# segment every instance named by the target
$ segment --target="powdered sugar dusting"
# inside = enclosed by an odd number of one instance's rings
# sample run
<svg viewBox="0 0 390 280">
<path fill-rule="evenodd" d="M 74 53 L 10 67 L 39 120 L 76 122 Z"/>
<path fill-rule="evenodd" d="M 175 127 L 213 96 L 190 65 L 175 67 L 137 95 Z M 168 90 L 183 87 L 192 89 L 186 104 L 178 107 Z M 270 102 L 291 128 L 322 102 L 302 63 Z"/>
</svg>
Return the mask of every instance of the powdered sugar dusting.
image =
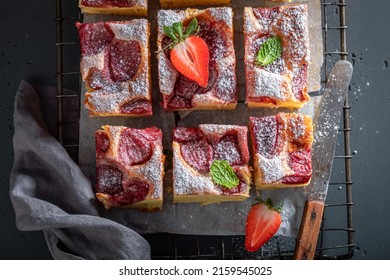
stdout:
<svg viewBox="0 0 390 280">
<path fill-rule="evenodd" d="M 277 182 L 286 175 L 285 167 L 285 163 L 283 163 L 287 160 L 285 157 L 277 156 L 270 158 L 263 157 L 261 154 L 256 154 L 258 161 L 257 163 L 261 171 L 262 175 L 262 179 L 263 183 L 267 184 L 271 184 Z"/>
<path fill-rule="evenodd" d="M 146 45 L 148 40 L 148 36 L 147 36 L 149 28 L 148 21 L 145 19 L 137 19 L 136 21 L 114 22 L 107 22 L 114 34 L 117 39 L 124 40 L 135 40 L 139 41 L 142 45 Z"/>
<path fill-rule="evenodd" d="M 157 15 L 158 31 L 158 38 L 160 38 L 164 35 L 163 26 L 172 26 L 172 24 L 176 22 L 180 22 L 184 20 L 186 16 L 186 12 L 185 11 L 175 10 L 159 10 Z"/>
<path fill-rule="evenodd" d="M 102 70 L 104 66 L 104 52 L 100 52 L 100 53 L 92 55 L 83 55 L 81 59 L 80 66 L 80 70 L 82 77 L 83 81 L 84 80 L 86 79 L 90 69 L 95 68 L 99 70 Z"/>
<path fill-rule="evenodd" d="M 163 154 L 162 150 L 162 146 L 155 141 L 154 143 L 153 152 L 151 159 L 144 164 L 135 166 L 133 168 L 134 173 L 139 175 L 144 178 L 151 183 L 154 187 L 154 191 L 150 198 L 162 198 L 163 192 L 162 194 L 163 188 L 163 178 L 162 174 L 164 173 L 164 168 L 162 160 Z"/>
<path fill-rule="evenodd" d="M 220 7 L 218 8 L 211 8 L 207 9 L 210 11 L 211 16 L 215 18 L 217 21 L 221 21 L 226 23 L 226 24 L 231 30 L 233 27 L 233 19 L 232 15 L 233 13 L 232 8 L 228 7 Z"/>
<path fill-rule="evenodd" d="M 175 82 L 179 74 L 178 73 L 169 60 L 161 51 L 158 55 L 158 59 L 159 63 L 158 62 L 159 78 L 159 86 L 161 94 L 170 95 L 172 91 L 173 92 L 175 84 Z"/>
<path fill-rule="evenodd" d="M 274 98 L 280 100 L 286 100 L 285 94 L 282 90 L 282 76 L 278 75 L 272 73 L 259 68 L 254 68 L 254 87 L 253 96 L 256 97 L 265 96 Z"/>
<path fill-rule="evenodd" d="M 293 134 L 294 134 L 294 138 L 298 139 L 306 134 L 306 127 L 303 116 L 301 115 L 296 115 L 292 117 L 291 116 L 290 122 Z"/>
<path fill-rule="evenodd" d="M 233 125 L 227 125 L 207 124 L 202 124 L 198 126 L 203 132 L 207 136 L 211 136 L 220 138 L 228 132 L 233 130 L 244 131 L 246 134 L 247 130 L 247 127 L 243 126 Z"/>
</svg>

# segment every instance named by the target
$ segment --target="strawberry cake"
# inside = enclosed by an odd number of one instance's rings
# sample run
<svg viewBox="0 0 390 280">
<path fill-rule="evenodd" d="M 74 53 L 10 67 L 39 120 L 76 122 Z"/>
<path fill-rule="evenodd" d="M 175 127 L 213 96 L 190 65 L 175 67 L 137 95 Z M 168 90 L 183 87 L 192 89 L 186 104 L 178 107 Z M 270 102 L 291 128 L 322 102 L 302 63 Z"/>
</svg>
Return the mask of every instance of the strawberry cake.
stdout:
<svg viewBox="0 0 390 280">
<path fill-rule="evenodd" d="M 307 87 L 309 52 L 308 25 L 308 12 L 307 5 L 303 4 L 291 5 L 269 8 L 254 8 L 248 7 L 244 9 L 244 33 L 245 55 L 246 95 L 246 101 L 249 107 L 274 107 L 299 108 L 309 101 L 308 89 Z"/>
<path fill-rule="evenodd" d="M 312 159 L 311 149 L 313 140 L 313 135 L 312 120 L 310 116 L 304 114 L 292 113 L 280 113 L 276 115 L 260 117 L 261 118 L 250 117 L 250 131 L 253 151 L 254 173 L 254 182 L 257 189 L 305 186 L 310 182 L 312 171 L 311 163 Z"/>
<path fill-rule="evenodd" d="M 85 105 L 91 116 L 143 116 L 152 115 L 150 71 L 149 36 L 149 24 L 147 20 L 143 19 L 135 19 L 130 21 L 119 21 L 88 23 L 76 23 L 80 38 L 81 56 L 81 61 L 80 68 L 82 79 L 86 83 Z"/>
<path fill-rule="evenodd" d="M 79 7 L 82 13 L 99 14 L 109 14 L 126 15 L 143 16 L 147 16 L 148 6 L 147 0 L 79 0 Z"/>
<path fill-rule="evenodd" d="M 203 10 L 194 9 L 178 10 L 159 10 L 158 15 L 158 37 L 157 41 L 158 49 L 158 67 L 159 87 L 162 94 L 163 106 L 165 110 L 201 110 L 224 109 L 234 109 L 237 104 L 237 98 L 236 89 L 237 85 L 236 74 L 236 61 L 233 40 L 233 13 L 231 8 L 222 7 L 220 8 L 210 8 Z"/>
<path fill-rule="evenodd" d="M 160 0 L 161 7 L 164 8 L 185 7 L 195 6 L 199 5 L 210 6 L 220 6 L 227 5 L 231 3 L 231 0 L 211 0 L 213 1 L 207 0 Z"/>
<path fill-rule="evenodd" d="M 192 128 L 178 127 L 173 130 L 173 181 L 174 203 L 184 203 L 197 202 L 203 204 L 208 204 L 229 201 L 242 201 L 249 197 L 249 193 L 251 181 L 251 174 L 248 166 L 249 158 L 249 153 L 247 143 L 247 127 L 232 125 L 222 125 L 205 124 Z"/>
<path fill-rule="evenodd" d="M 155 127 L 151 127 L 143 129 L 128 128 L 121 126 L 110 126 L 106 125 L 95 133 L 96 147 L 96 180 L 95 189 L 97 198 L 104 206 L 107 209 L 118 207 L 138 208 L 150 211 L 162 208 L 164 164 L 165 157 L 162 150 L 162 131 Z"/>
</svg>

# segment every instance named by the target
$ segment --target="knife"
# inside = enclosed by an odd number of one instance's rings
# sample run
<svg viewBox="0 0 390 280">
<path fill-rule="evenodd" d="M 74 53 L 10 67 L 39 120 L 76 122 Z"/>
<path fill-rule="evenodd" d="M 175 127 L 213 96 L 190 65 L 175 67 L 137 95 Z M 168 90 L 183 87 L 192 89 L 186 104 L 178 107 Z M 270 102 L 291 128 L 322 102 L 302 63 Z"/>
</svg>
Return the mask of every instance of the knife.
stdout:
<svg viewBox="0 0 390 280">
<path fill-rule="evenodd" d="M 318 237 L 324 209 L 324 203 L 326 198 L 332 167 L 333 159 L 335 152 L 337 137 L 342 109 L 348 90 L 352 75 L 353 69 L 352 65 L 348 61 L 342 60 L 335 64 L 330 73 L 320 105 L 319 113 L 315 130 L 312 153 L 313 162 L 312 171 L 313 169 L 312 178 L 310 184 L 304 188 L 304 194 L 306 201 L 303 213 L 295 250 L 294 259 L 313 259 L 316 251 Z"/>
</svg>

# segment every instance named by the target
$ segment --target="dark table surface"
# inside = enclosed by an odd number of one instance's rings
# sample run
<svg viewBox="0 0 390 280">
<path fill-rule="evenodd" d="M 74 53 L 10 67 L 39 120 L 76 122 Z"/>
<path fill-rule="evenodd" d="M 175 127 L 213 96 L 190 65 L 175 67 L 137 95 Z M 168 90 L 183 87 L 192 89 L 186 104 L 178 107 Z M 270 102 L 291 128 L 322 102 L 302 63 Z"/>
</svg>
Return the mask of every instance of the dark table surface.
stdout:
<svg viewBox="0 0 390 280">
<path fill-rule="evenodd" d="M 352 163 L 353 191 L 353 200 L 356 204 L 353 209 L 353 225 L 356 231 L 355 236 L 356 248 L 352 259 L 390 259 L 390 226 L 387 222 L 390 218 L 390 190 L 389 186 L 390 178 L 389 166 L 390 150 L 388 145 L 390 133 L 390 64 L 390 38 L 388 28 L 390 24 L 390 1 L 384 0 L 369 1 L 365 0 L 347 0 L 347 38 L 348 60 L 354 63 L 354 74 L 350 91 L 352 136 L 351 148 L 354 154 Z M 18 1 L 1 1 L 2 12 L 0 30 L 0 104 L 1 128 L 0 141 L 1 145 L 0 162 L 0 223 L 1 227 L 0 252 L 0 259 L 50 259 L 51 256 L 46 246 L 42 232 L 21 232 L 16 228 L 14 212 L 9 197 L 9 176 L 13 163 L 13 148 L 12 144 L 13 126 L 13 105 L 16 91 L 21 79 L 36 84 L 55 85 L 56 58 L 55 47 L 55 1 L 39 0 L 31 1 L 22 0 Z M 77 13 L 76 1 L 69 1 L 64 10 L 64 14 L 72 15 Z M 69 70 L 77 71 L 79 58 L 75 57 L 66 61 Z M 71 32 L 66 35 L 73 39 L 77 36 Z"/>
</svg>

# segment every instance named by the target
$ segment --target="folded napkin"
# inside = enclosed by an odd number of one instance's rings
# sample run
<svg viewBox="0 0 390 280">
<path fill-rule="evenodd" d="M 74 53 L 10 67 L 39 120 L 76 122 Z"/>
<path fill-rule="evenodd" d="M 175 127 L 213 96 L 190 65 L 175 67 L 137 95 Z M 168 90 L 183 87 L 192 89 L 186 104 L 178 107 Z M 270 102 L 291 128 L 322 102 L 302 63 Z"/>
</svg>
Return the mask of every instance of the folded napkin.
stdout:
<svg viewBox="0 0 390 280">
<path fill-rule="evenodd" d="M 55 108 L 55 104 L 42 104 L 35 89 L 27 83 L 22 81 L 17 92 L 15 101 L 14 118 L 15 133 L 13 138 L 14 152 L 14 164 L 11 174 L 10 196 L 16 215 L 16 224 L 19 230 L 26 231 L 43 230 L 48 247 L 54 259 L 150 259 L 150 247 L 146 240 L 133 230 L 111 220 L 100 217 L 94 194 L 90 183 L 62 146 L 50 133 L 43 116 L 51 117 L 47 109 L 44 115 L 41 108 Z M 55 96 L 55 87 L 39 87 L 40 91 L 47 96 Z"/>
</svg>

